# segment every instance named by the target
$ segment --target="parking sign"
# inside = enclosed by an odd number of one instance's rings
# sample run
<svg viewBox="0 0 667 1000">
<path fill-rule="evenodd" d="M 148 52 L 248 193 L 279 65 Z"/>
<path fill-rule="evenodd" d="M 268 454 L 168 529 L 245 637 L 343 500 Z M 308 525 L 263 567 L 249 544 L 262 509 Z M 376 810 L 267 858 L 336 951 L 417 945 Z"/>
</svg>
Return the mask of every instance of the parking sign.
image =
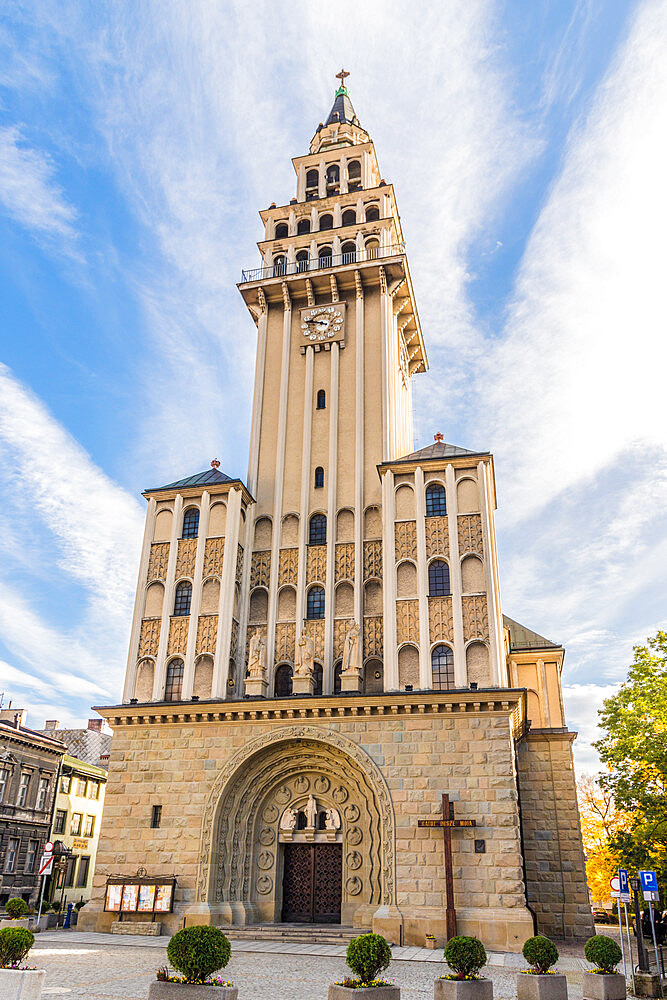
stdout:
<svg viewBox="0 0 667 1000">
<path fill-rule="evenodd" d="M 629 903 L 631 900 L 628 878 L 628 874 L 626 869 L 619 869 L 618 873 L 620 892 L 619 898 L 621 902 Z"/>
</svg>

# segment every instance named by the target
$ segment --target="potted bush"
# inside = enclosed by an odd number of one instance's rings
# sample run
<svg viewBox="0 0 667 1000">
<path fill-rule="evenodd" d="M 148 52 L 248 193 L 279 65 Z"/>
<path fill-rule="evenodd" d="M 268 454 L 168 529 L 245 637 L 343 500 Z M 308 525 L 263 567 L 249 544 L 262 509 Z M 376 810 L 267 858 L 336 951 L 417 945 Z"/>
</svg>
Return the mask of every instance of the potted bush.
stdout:
<svg viewBox="0 0 667 1000">
<path fill-rule="evenodd" d="M 453 974 L 441 976 L 435 980 L 434 993 L 435 1000 L 493 1000 L 493 985 L 491 980 L 477 975 L 487 962 L 486 951 L 481 941 L 474 937 L 456 936 L 449 940 L 445 948 L 444 957 Z"/>
<path fill-rule="evenodd" d="M 557 962 L 559 954 L 555 945 L 549 938 L 538 935 L 527 940 L 523 947 L 523 956 L 532 968 L 520 972 L 517 977 L 517 1000 L 567 1000 L 567 981 L 565 976 L 551 971 L 553 965 Z"/>
<path fill-rule="evenodd" d="M 432 950 L 436 947 L 436 940 L 435 935 L 431 934 L 425 934 L 425 948 Z"/>
<path fill-rule="evenodd" d="M 352 997 L 359 998 L 363 997 L 369 1000 L 400 1000 L 400 988 L 377 977 L 387 968 L 391 961 L 391 947 L 382 935 L 367 933 L 354 938 L 347 947 L 346 961 L 356 978 L 348 977 L 329 986 L 328 1000 L 345 1000 Z"/>
<path fill-rule="evenodd" d="M 34 934 L 26 928 L 17 927 L 0 929 L 0 997 L 10 997 L 14 1000 L 39 1000 L 47 972 L 33 968 L 27 968 L 22 965 L 34 943 Z"/>
<path fill-rule="evenodd" d="M 29 908 L 26 902 L 21 898 L 16 897 L 8 900 L 5 905 L 6 918 L 0 922 L 0 926 L 5 927 L 11 926 L 28 928 L 29 923 L 27 916 Z"/>
<path fill-rule="evenodd" d="M 228 939 L 218 928 L 206 925 L 192 925 L 184 928 L 171 937 L 167 947 L 167 958 L 177 974 L 170 974 L 168 969 L 159 969 L 155 981 L 150 984 L 148 994 L 149 1000 L 172 1000 L 179 997 L 183 1000 L 199 1000 L 203 998 L 219 1000 L 237 1000 L 238 991 L 234 984 L 212 974 L 227 966 L 231 953 L 231 947 Z"/>
<path fill-rule="evenodd" d="M 615 941 L 606 935 L 596 935 L 587 940 L 585 947 L 585 959 L 596 967 L 586 972 L 583 977 L 583 994 L 584 1000 L 624 1000 L 626 993 L 626 983 L 624 975 L 617 972 L 616 968 L 622 957 L 621 949 Z"/>
</svg>

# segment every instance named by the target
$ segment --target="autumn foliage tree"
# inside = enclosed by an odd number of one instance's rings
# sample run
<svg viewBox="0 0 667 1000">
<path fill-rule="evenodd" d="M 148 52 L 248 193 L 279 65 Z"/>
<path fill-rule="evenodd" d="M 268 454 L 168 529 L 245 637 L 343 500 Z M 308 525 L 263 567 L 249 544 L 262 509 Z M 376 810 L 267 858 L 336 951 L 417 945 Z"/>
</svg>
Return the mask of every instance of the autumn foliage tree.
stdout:
<svg viewBox="0 0 667 1000">
<path fill-rule="evenodd" d="M 599 780 L 589 775 L 583 775 L 578 779 L 577 790 L 583 843 L 586 859 L 586 868 L 587 880 L 594 902 L 602 902 L 608 899 L 610 894 L 610 879 L 617 872 L 618 860 L 611 846 L 612 838 L 629 825 L 629 818 L 617 809 L 611 792 L 601 787 Z"/>
</svg>

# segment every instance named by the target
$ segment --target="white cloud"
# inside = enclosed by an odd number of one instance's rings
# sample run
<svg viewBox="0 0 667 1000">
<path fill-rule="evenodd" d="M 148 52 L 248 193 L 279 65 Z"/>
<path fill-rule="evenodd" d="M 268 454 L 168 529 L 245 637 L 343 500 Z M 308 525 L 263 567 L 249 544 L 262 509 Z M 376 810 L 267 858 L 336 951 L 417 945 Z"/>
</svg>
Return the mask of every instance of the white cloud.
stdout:
<svg viewBox="0 0 667 1000">
<path fill-rule="evenodd" d="M 605 699 L 612 696 L 618 689 L 618 685 L 611 684 L 603 685 L 589 683 L 564 685 L 563 694 L 566 713 L 566 722 L 571 730 L 578 732 L 578 737 L 574 744 L 574 755 L 577 772 L 595 772 L 600 770 L 600 763 L 592 744 L 601 734 L 598 724 L 598 711 Z"/>
</svg>

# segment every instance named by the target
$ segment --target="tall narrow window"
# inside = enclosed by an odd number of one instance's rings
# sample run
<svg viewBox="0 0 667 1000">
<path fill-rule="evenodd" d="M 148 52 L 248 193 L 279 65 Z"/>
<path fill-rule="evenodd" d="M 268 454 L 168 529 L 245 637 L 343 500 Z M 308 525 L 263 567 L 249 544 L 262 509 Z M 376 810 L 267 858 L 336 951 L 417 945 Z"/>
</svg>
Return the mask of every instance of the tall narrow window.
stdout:
<svg viewBox="0 0 667 1000">
<path fill-rule="evenodd" d="M 70 835 L 75 836 L 80 836 L 81 834 L 83 818 L 83 814 L 79 813 L 73 813 L 70 824 Z"/>
<path fill-rule="evenodd" d="M 300 219 L 297 225 L 297 233 L 298 235 L 310 233 L 311 229 L 311 220 L 307 218 L 303 219 Z"/>
<path fill-rule="evenodd" d="M 39 845 L 39 841 L 30 839 L 26 856 L 25 873 L 34 873 L 37 857 L 37 853 Z"/>
<path fill-rule="evenodd" d="M 322 695 L 323 689 L 323 669 L 321 664 L 315 663 L 313 668 L 314 688 L 313 695 Z"/>
<path fill-rule="evenodd" d="M 274 257 L 273 262 L 273 276 L 280 276 L 285 275 L 286 271 L 286 258 L 284 254 L 279 254 Z"/>
<path fill-rule="evenodd" d="M 195 507 L 186 509 L 183 520 L 182 538 L 198 538 L 199 514 L 199 509 Z"/>
<path fill-rule="evenodd" d="M 325 515 L 321 514 L 315 514 L 310 518 L 309 527 L 309 545 L 326 544 L 327 538 L 327 520 Z"/>
<path fill-rule="evenodd" d="M 442 644 L 435 646 L 431 656 L 432 662 L 432 678 L 434 690 L 448 690 L 454 688 L 454 668 L 453 653 L 450 647 Z"/>
<path fill-rule="evenodd" d="M 379 208 L 375 205 L 370 205 L 366 210 L 365 214 L 365 218 L 367 222 L 375 221 L 379 221 Z"/>
<path fill-rule="evenodd" d="M 9 770 L 6 768 L 0 768 L 0 802 L 1 804 L 4 800 L 9 780 Z"/>
<path fill-rule="evenodd" d="M 305 250 L 301 250 L 296 255 L 296 264 L 298 272 L 303 272 L 309 270 L 309 253 Z"/>
<path fill-rule="evenodd" d="M 340 172 L 338 164 L 331 164 L 326 171 L 326 189 L 328 197 L 339 193 L 339 184 Z"/>
<path fill-rule="evenodd" d="M 447 514 L 445 487 L 439 483 L 433 483 L 426 488 L 426 516 L 443 516 Z"/>
<path fill-rule="evenodd" d="M 161 823 L 162 809 L 162 805 L 153 805 L 152 808 L 151 824 L 151 828 L 156 829 L 160 827 Z"/>
<path fill-rule="evenodd" d="M 86 815 L 84 830 L 84 836 L 88 838 L 92 838 L 94 834 L 95 822 L 95 815 Z"/>
<path fill-rule="evenodd" d="M 318 251 L 319 267 L 322 268 L 328 268 L 332 266 L 332 251 L 331 247 L 323 247 Z"/>
<path fill-rule="evenodd" d="M 341 248 L 342 256 L 342 263 L 345 264 L 356 262 L 356 251 L 357 249 L 355 241 L 350 241 L 343 244 Z"/>
<path fill-rule="evenodd" d="M 355 160 L 348 163 L 348 190 L 352 191 L 361 190 L 361 163 Z"/>
<path fill-rule="evenodd" d="M 192 591 L 192 584 L 188 581 L 181 581 L 176 588 L 174 606 L 174 616 L 185 616 L 190 615 Z"/>
<path fill-rule="evenodd" d="M 366 253 L 368 259 L 375 259 L 379 258 L 380 254 L 380 249 L 378 240 L 368 240 L 365 244 Z"/>
<path fill-rule="evenodd" d="M 333 217 L 330 213 L 326 213 L 321 216 L 319 222 L 319 228 L 321 231 L 333 229 Z"/>
<path fill-rule="evenodd" d="M 347 226 L 356 225 L 356 210 L 352 209 L 346 209 L 342 214 L 342 225 Z"/>
<path fill-rule="evenodd" d="M 315 471 L 314 484 L 315 488 L 320 488 L 324 487 L 324 471 L 323 467 L 316 467 Z"/>
<path fill-rule="evenodd" d="M 184 671 L 184 663 L 182 659 L 176 658 L 170 662 L 167 669 L 165 693 L 165 701 L 177 701 L 181 700 Z"/>
<path fill-rule="evenodd" d="M 293 672 L 292 667 L 288 664 L 282 664 L 277 668 L 275 676 L 275 697 L 289 697 L 292 693 L 292 682 Z"/>
<path fill-rule="evenodd" d="M 17 799 L 17 805 L 20 807 L 25 807 L 27 800 L 28 793 L 31 777 L 30 773 L 26 772 L 22 772 L 20 779 L 20 782 Z"/>
<path fill-rule="evenodd" d="M 90 857 L 86 856 L 82 856 L 80 859 L 79 864 L 77 880 L 77 888 L 84 888 L 87 886 L 90 863 Z"/>
<path fill-rule="evenodd" d="M 339 661 L 334 665 L 334 694 L 338 694 L 341 693 L 341 685 L 342 663 L 343 662 Z"/>
<path fill-rule="evenodd" d="M 318 619 L 323 619 L 325 615 L 325 589 L 319 586 L 314 586 L 308 591 L 307 598 L 307 612 L 306 616 L 309 620 Z"/>
<path fill-rule="evenodd" d="M 40 778 L 37 797 L 36 808 L 41 811 L 45 810 L 47 806 L 47 798 L 49 787 L 49 778 Z"/>
<path fill-rule="evenodd" d="M 5 860 L 5 872 L 12 873 L 15 871 L 17 858 L 19 852 L 20 840 L 19 838 L 9 837 Z"/>
<path fill-rule="evenodd" d="M 284 223 L 278 223 L 275 228 L 275 238 L 277 239 L 286 238 L 288 235 L 288 224 Z"/>
<path fill-rule="evenodd" d="M 446 562 L 439 560 L 435 560 L 429 566 L 429 597 L 449 596 L 450 592 L 449 568 Z"/>
<path fill-rule="evenodd" d="M 317 409 L 326 409 L 326 393 L 324 389 L 319 389 L 317 395 Z"/>
<path fill-rule="evenodd" d="M 53 827 L 53 834 L 65 834 L 67 815 L 67 810 L 57 810 L 55 815 Z"/>
<path fill-rule="evenodd" d="M 319 189 L 319 174 L 317 169 L 313 169 L 306 172 L 306 201 L 318 199 Z"/>
</svg>

